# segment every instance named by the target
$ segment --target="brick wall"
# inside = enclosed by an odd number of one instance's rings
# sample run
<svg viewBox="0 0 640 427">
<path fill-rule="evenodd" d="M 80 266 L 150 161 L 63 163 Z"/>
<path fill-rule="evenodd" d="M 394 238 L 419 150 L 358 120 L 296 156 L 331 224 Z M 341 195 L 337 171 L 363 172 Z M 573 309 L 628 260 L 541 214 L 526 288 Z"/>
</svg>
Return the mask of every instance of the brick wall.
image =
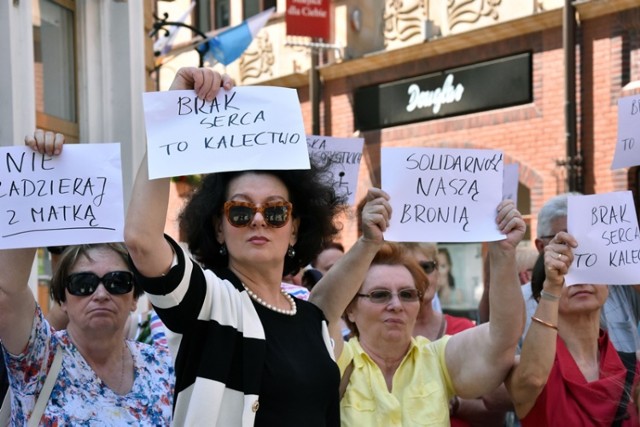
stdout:
<svg viewBox="0 0 640 427">
<path fill-rule="evenodd" d="M 361 133 L 366 142 L 359 182 L 358 199 L 364 196 L 369 185 L 380 186 L 379 153 L 380 147 L 424 146 L 462 148 L 486 148 L 503 150 L 507 163 L 516 162 L 520 163 L 520 183 L 530 189 L 531 227 L 535 234 L 535 216 L 544 202 L 551 197 L 566 190 L 566 170 L 556 162 L 566 158 L 564 107 L 564 56 L 561 27 L 525 36 L 448 54 L 356 76 L 325 82 L 322 94 L 323 134 L 337 136 L 352 136 L 355 131 L 352 104 L 352 94 L 356 88 L 383 83 L 527 51 L 533 52 L 533 103 L 454 117 L 421 122 Z M 638 79 L 638 65 L 632 62 L 639 57 L 637 30 L 633 20 L 621 20 L 622 14 L 603 17 L 581 23 L 575 40 L 583 42 L 576 48 L 577 137 L 583 148 L 585 161 L 583 172 L 586 193 L 599 193 L 626 189 L 634 184 L 629 182 L 627 170 L 612 171 L 610 167 L 616 142 L 617 128 L 617 101 L 629 79 Z M 356 239 L 355 220 L 347 219 L 342 241 L 348 246 Z M 308 97 L 301 97 L 305 119 L 309 119 Z"/>
</svg>

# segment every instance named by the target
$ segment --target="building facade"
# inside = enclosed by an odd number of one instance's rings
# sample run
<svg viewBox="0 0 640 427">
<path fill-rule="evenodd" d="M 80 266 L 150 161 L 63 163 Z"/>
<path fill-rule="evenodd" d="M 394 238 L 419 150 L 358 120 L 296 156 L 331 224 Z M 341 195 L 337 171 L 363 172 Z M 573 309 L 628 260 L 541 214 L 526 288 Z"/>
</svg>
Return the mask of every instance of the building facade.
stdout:
<svg viewBox="0 0 640 427">
<path fill-rule="evenodd" d="M 8 0 L 0 3 L 0 50 L 3 54 L 0 71 L 0 146 L 24 145 L 24 136 L 32 133 L 36 127 L 65 134 L 69 142 L 121 142 L 124 191 L 127 201 L 130 195 L 134 174 L 144 154 L 144 123 L 142 111 L 142 92 L 155 88 L 148 72 L 153 65 L 150 46 L 152 41 L 145 34 L 145 20 L 151 22 L 152 1 L 126 1 L 108 0 L 86 1 L 64 0 Z M 32 286 L 44 311 L 48 307 L 48 289 L 44 286 L 37 286 L 37 276 L 45 286 L 48 275 L 44 251 L 40 251 L 40 263 L 34 266 Z"/>
<path fill-rule="evenodd" d="M 332 48 L 322 52 L 318 69 L 320 77 L 319 127 L 321 134 L 341 137 L 359 135 L 366 139 L 359 181 L 359 197 L 364 196 L 367 187 L 380 185 L 380 147 L 435 147 L 497 149 L 503 151 L 506 163 L 519 164 L 518 204 L 530 225 L 529 239 L 535 238 L 536 215 L 545 201 L 556 194 L 571 190 L 589 194 L 631 189 L 637 191 L 637 168 L 611 170 L 617 135 L 617 102 L 620 97 L 635 93 L 630 87 L 640 78 L 640 6 L 633 0 L 560 1 L 544 0 L 509 2 L 501 0 L 443 1 L 344 0 L 332 2 Z M 298 88 L 309 134 L 314 124 L 309 85 L 310 50 L 299 46 L 310 40 L 287 37 L 284 19 L 287 2 L 278 1 L 277 13 L 241 58 L 226 69 L 241 84 L 272 84 Z M 478 245 L 444 245 L 451 249 L 467 290 L 466 304 L 478 297 L 482 250 Z M 348 246 L 356 237 L 355 221 L 347 221 L 343 238 Z M 231 4 L 231 26 L 242 20 L 241 5 L 236 11 Z"/>
</svg>

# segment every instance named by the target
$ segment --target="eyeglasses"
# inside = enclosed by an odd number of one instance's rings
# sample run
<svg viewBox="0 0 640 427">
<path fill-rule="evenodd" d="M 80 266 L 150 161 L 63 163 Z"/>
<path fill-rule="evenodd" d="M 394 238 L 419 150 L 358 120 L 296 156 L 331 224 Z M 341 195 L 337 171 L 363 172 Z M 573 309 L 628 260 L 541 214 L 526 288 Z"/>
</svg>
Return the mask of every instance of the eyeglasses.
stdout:
<svg viewBox="0 0 640 427">
<path fill-rule="evenodd" d="M 413 302 L 417 301 L 422 297 L 421 293 L 417 289 L 413 288 L 407 288 L 394 293 L 388 290 L 382 289 L 372 291 L 368 294 L 364 294 L 358 293 L 357 296 L 362 297 L 368 298 L 373 303 L 381 304 L 385 304 L 389 303 L 392 299 L 393 295 L 397 295 L 401 302 Z"/>
<path fill-rule="evenodd" d="M 435 261 L 423 261 L 419 262 L 419 264 L 427 275 L 431 273 L 438 268 L 438 263 Z"/>
<path fill-rule="evenodd" d="M 257 212 L 261 213 L 267 225 L 274 228 L 279 228 L 284 226 L 288 221 L 292 211 L 292 203 L 285 201 L 281 201 L 264 203 L 261 207 L 249 202 L 232 200 L 225 202 L 224 207 L 225 216 L 230 224 L 235 227 L 245 227 L 249 225 Z"/>
<path fill-rule="evenodd" d="M 67 278 L 66 288 L 72 296 L 88 296 L 93 294 L 101 282 L 107 291 L 113 295 L 122 295 L 132 291 L 134 284 L 134 278 L 132 273 L 127 271 L 115 271 L 104 274 L 106 275 L 100 277 L 93 273 L 89 272 L 83 272 L 70 274 Z"/>
</svg>

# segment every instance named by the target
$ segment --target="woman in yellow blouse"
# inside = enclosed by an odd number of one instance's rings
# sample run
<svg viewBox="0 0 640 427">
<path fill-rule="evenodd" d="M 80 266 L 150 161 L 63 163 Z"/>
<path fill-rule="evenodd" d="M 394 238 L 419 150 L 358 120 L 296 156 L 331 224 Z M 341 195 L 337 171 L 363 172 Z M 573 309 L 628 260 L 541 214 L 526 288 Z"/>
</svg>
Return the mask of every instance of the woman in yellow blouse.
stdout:
<svg viewBox="0 0 640 427">
<path fill-rule="evenodd" d="M 387 193 L 373 188 L 367 196 L 369 207 L 363 210 L 363 235 L 315 287 L 311 295 L 312 301 L 323 300 L 331 310 L 325 311 L 335 343 L 335 353 L 346 388 L 341 400 L 341 422 L 343 426 L 375 426 L 449 425 L 449 399 L 455 395 L 467 398 L 475 398 L 492 391 L 501 384 L 513 364 L 516 345 L 524 325 L 524 308 L 515 265 L 515 248 L 525 232 L 525 223 L 511 201 L 502 202 L 497 209 L 497 225 L 507 239 L 489 244 L 489 255 L 491 259 L 491 318 L 489 323 L 432 342 L 423 337 L 411 337 L 428 278 L 413 258 L 398 246 L 383 242 L 382 233 L 386 230 L 391 211 Z M 346 343 L 342 340 L 338 326 L 340 317 L 344 310 L 356 336 Z"/>
</svg>

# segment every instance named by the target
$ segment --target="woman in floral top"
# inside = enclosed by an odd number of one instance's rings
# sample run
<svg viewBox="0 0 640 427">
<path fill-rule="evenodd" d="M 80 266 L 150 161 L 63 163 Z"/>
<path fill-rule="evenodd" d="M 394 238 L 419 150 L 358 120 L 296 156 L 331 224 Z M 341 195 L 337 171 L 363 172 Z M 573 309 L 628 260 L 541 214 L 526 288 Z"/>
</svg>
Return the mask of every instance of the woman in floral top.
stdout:
<svg viewBox="0 0 640 427">
<path fill-rule="evenodd" d="M 26 425 L 53 361 L 56 352 L 62 352 L 62 364 L 39 425 L 110 426 L 114 425 L 165 426 L 171 423 L 174 376 L 167 350 L 124 339 L 124 329 L 129 313 L 135 309 L 142 290 L 135 284 L 127 262 L 127 252 L 122 244 L 93 244 L 67 247 L 52 280 L 51 295 L 69 317 L 67 330 L 55 331 L 44 318 L 27 284 L 36 249 L 17 249 L 0 251 L 0 339 L 4 348 L 12 394 L 12 425 Z M 35 150 L 51 155 L 60 153 L 64 137 L 37 131 L 34 138 L 27 138 L 27 144 Z"/>
</svg>

